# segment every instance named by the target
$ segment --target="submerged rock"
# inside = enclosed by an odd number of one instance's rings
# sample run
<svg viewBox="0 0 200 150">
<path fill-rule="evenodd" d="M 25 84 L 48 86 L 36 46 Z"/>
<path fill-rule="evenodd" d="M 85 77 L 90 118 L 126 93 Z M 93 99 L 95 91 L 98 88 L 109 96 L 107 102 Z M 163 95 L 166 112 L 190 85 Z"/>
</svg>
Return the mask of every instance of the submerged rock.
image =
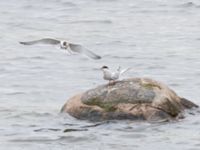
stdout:
<svg viewBox="0 0 200 150">
<path fill-rule="evenodd" d="M 185 109 L 189 109 L 193 107 L 198 107 L 197 105 L 188 100 L 184 98 L 179 97 L 175 92 L 162 83 L 146 78 L 132 78 L 119 81 L 112 85 L 101 85 L 93 89 L 91 89 L 83 93 L 76 95 L 68 100 L 66 104 L 62 108 L 61 112 L 66 112 L 75 117 L 79 119 L 85 119 L 93 121 L 98 121 L 116 119 L 146 120 L 151 122 L 152 121 L 168 121 L 172 119 L 181 117 Z"/>
</svg>

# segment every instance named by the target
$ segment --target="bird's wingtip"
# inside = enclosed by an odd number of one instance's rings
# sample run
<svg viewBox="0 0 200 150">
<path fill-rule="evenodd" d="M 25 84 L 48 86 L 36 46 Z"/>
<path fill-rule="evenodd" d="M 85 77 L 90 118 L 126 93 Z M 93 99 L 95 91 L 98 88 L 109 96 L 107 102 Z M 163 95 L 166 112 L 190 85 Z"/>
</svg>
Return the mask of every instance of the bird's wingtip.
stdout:
<svg viewBox="0 0 200 150">
<path fill-rule="evenodd" d="M 101 59 L 102 57 L 101 56 L 97 56 L 96 59 Z"/>
<path fill-rule="evenodd" d="M 20 44 L 26 45 L 25 42 L 23 42 L 19 41 L 19 45 Z"/>
<path fill-rule="evenodd" d="M 93 57 L 90 56 L 92 59 L 98 60 L 102 58 L 101 56 L 95 55 L 96 56 L 91 56 Z"/>
</svg>

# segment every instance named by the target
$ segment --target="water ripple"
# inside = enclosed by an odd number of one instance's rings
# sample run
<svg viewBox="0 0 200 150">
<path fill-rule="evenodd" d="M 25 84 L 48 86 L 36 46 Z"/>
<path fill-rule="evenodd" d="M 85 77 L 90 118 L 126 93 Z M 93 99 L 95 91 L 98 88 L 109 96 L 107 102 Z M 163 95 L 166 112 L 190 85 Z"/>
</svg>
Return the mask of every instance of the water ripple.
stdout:
<svg viewBox="0 0 200 150">
<path fill-rule="evenodd" d="M 95 23 L 100 24 L 98 23 L 103 24 L 112 24 L 112 21 L 110 20 L 79 20 L 75 21 L 71 21 L 68 23 L 75 24 L 83 23 L 86 24 L 97 24 Z"/>
<path fill-rule="evenodd" d="M 68 0 L 56 0 L 44 1 L 24 0 L 20 1 L 14 0 L 8 0 L 6 1 L 0 1 L 0 10 L 1 24 L 0 29 L 1 33 L 0 37 L 1 41 L 0 45 L 1 49 L 0 54 L 0 97 L 1 101 L 0 112 L 0 137 L 1 149 L 30 149 L 28 150 L 42 149 L 46 150 L 53 149 L 81 149 L 85 150 L 92 149 L 138 149 L 142 150 L 151 149 L 170 149 L 179 150 L 198 149 L 200 136 L 199 131 L 200 118 L 198 112 L 186 112 L 185 119 L 179 121 L 162 124 L 153 124 L 141 122 L 121 121 L 100 122 L 96 123 L 76 119 L 66 114 L 58 114 L 61 107 L 67 98 L 73 95 L 79 91 L 83 91 L 99 84 L 105 83 L 102 78 L 102 73 L 98 71 L 102 64 L 110 66 L 113 70 L 119 66 L 125 66 L 134 68 L 133 72 L 127 72 L 130 77 L 137 75 L 151 77 L 157 80 L 166 82 L 166 84 L 173 87 L 180 95 L 194 100 L 199 103 L 200 95 L 199 88 L 200 84 L 199 73 L 200 44 L 199 39 L 200 15 L 200 6 L 198 1 L 162 0 L 129 0 L 125 1 L 115 0 L 88 0 L 84 1 L 78 0 L 74 1 Z M 49 46 L 23 46 L 18 43 L 19 39 L 29 40 L 42 38 L 40 37 L 67 37 L 72 41 L 77 41 L 86 46 L 88 45 L 104 58 L 98 61 L 93 61 L 79 55 L 67 57 L 63 54 L 58 52 Z"/>
</svg>

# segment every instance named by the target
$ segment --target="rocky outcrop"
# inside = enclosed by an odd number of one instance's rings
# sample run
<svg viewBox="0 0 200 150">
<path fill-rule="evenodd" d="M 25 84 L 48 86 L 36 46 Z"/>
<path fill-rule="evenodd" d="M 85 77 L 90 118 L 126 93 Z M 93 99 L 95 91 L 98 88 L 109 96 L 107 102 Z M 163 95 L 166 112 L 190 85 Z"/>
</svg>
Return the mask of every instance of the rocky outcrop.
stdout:
<svg viewBox="0 0 200 150">
<path fill-rule="evenodd" d="M 133 78 L 115 82 L 113 85 L 101 85 L 93 89 L 89 90 L 84 93 L 80 93 L 69 99 L 60 112 L 66 112 L 75 117 L 79 119 L 85 119 L 93 121 L 98 121 L 116 119 L 146 120 L 151 122 L 152 121 L 166 121 L 177 118 L 181 117 L 185 109 L 189 109 L 193 107 L 198 107 L 197 105 L 188 100 L 184 98 L 179 97 L 175 92 L 162 83 L 146 78 Z"/>
</svg>

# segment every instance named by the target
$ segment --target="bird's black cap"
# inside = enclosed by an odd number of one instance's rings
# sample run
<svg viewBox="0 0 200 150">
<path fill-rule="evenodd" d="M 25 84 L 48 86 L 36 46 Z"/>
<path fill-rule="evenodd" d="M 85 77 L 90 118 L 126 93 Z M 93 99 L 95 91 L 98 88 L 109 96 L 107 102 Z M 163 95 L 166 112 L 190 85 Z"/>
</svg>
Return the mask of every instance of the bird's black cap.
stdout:
<svg viewBox="0 0 200 150">
<path fill-rule="evenodd" d="M 63 43 L 64 46 L 67 46 L 67 42 L 65 40 Z"/>
<path fill-rule="evenodd" d="M 108 69 L 108 67 L 106 66 L 102 66 L 101 69 Z"/>
</svg>

